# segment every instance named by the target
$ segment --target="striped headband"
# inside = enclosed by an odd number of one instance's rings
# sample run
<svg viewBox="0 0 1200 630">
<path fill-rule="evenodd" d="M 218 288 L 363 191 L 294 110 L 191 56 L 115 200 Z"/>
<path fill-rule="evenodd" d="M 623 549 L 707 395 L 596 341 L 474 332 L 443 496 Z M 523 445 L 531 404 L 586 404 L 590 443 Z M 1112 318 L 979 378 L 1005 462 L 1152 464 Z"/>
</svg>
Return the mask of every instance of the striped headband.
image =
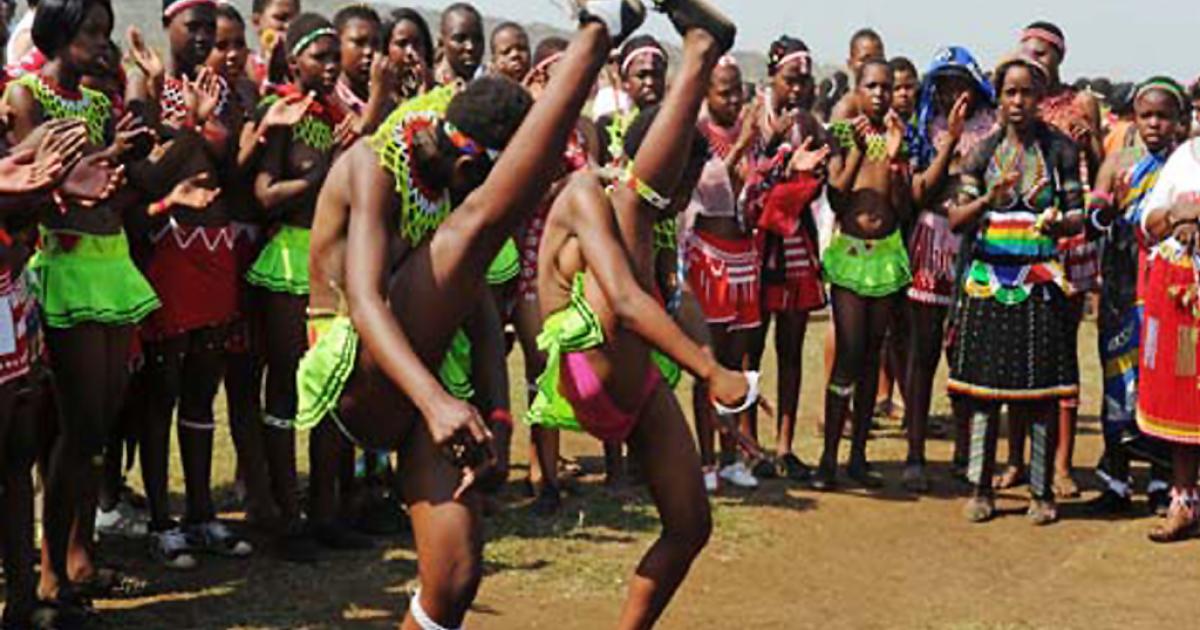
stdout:
<svg viewBox="0 0 1200 630">
<path fill-rule="evenodd" d="M 337 38 L 337 32 L 333 28 L 327 27 L 321 27 L 301 37 L 293 47 L 290 52 L 293 57 L 297 57 L 309 46 L 322 37 L 328 36 Z"/>
<path fill-rule="evenodd" d="M 800 66 L 800 71 L 804 74 L 809 74 L 811 70 L 811 54 L 807 51 L 796 51 L 781 58 L 774 66 L 777 70 L 785 66 L 790 63 L 797 62 Z"/>
<path fill-rule="evenodd" d="M 665 60 L 665 56 L 662 50 L 654 46 L 647 45 L 630 52 L 626 59 L 622 64 L 620 70 L 621 75 L 625 75 L 634 61 L 641 56 L 650 56 Z"/>
<path fill-rule="evenodd" d="M 465 133 L 448 121 L 443 121 L 443 131 L 449 140 L 462 154 L 477 157 L 486 155 L 491 161 L 494 164 L 499 158 L 501 151 L 484 147 Z"/>
<path fill-rule="evenodd" d="M 195 7 L 204 6 L 210 6 L 215 7 L 218 3 L 214 0 L 176 0 L 169 4 L 164 8 L 163 15 L 165 19 L 169 20 L 182 12 Z"/>
<path fill-rule="evenodd" d="M 1029 28 L 1023 32 L 1021 41 L 1023 42 L 1032 39 L 1037 39 L 1057 48 L 1062 56 L 1066 55 L 1067 50 L 1064 38 L 1044 28 Z"/>
<path fill-rule="evenodd" d="M 1187 98 L 1181 86 L 1176 82 L 1165 77 L 1155 77 L 1144 82 L 1138 86 L 1133 97 L 1135 102 L 1151 91 L 1156 90 L 1161 90 L 1170 94 L 1176 101 L 1181 111 L 1186 111 L 1188 108 Z"/>
</svg>

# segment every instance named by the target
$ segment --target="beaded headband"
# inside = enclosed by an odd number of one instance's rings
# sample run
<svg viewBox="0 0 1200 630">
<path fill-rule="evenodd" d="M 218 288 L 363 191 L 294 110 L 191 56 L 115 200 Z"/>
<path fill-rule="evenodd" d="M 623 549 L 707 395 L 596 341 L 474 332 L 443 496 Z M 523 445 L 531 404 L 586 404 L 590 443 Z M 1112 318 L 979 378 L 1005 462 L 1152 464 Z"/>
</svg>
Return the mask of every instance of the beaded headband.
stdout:
<svg viewBox="0 0 1200 630">
<path fill-rule="evenodd" d="M 1157 90 L 1161 90 L 1170 94 L 1176 101 L 1181 111 L 1185 111 L 1188 107 L 1187 99 L 1181 87 L 1176 82 L 1163 78 L 1154 78 L 1144 82 L 1138 86 L 1135 92 L 1133 101 L 1137 101 L 1150 91 Z"/>
<path fill-rule="evenodd" d="M 322 37 L 328 36 L 337 38 L 337 32 L 332 28 L 328 27 L 324 27 L 315 30 L 301 37 L 291 49 L 291 55 L 295 57 L 299 56 L 306 48 Z"/>
<path fill-rule="evenodd" d="M 1024 31 L 1022 35 L 1022 42 L 1032 39 L 1037 39 L 1057 48 L 1062 56 L 1065 56 L 1067 51 L 1065 39 L 1062 37 L 1044 28 L 1029 28 Z"/>
<path fill-rule="evenodd" d="M 486 156 L 490 159 L 493 164 L 496 162 L 501 154 L 501 151 L 485 148 L 476 141 L 453 125 L 448 120 L 443 123 L 443 131 L 449 140 L 462 154 L 475 157 Z"/>
<path fill-rule="evenodd" d="M 204 6 L 211 6 L 215 7 L 218 3 L 214 0 L 176 0 L 164 8 L 163 15 L 168 21 L 182 12 L 195 7 Z"/>
<path fill-rule="evenodd" d="M 811 56 L 809 52 L 805 51 L 796 51 L 781 58 L 774 66 L 777 70 L 785 66 L 790 63 L 797 62 L 800 67 L 800 71 L 804 74 L 809 74 L 811 70 Z"/>
<path fill-rule="evenodd" d="M 630 52 L 626 59 L 621 65 L 620 70 L 621 75 L 625 75 L 634 61 L 641 56 L 649 56 L 665 60 L 665 54 L 659 48 L 652 46 L 644 46 Z"/>
</svg>

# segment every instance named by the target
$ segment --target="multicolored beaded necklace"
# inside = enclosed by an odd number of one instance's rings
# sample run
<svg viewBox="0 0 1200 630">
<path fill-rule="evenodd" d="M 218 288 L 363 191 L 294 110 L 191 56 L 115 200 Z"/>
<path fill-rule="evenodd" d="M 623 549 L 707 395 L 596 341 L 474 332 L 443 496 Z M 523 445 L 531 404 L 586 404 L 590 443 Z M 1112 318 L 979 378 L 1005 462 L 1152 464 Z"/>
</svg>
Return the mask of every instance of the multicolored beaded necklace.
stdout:
<svg viewBox="0 0 1200 630">
<path fill-rule="evenodd" d="M 13 83 L 28 89 L 42 110 L 43 117 L 48 120 L 67 119 L 75 119 L 83 121 L 87 129 L 90 142 L 97 146 L 103 146 L 106 142 L 107 128 L 112 116 L 112 105 L 110 99 L 100 92 L 81 86 L 79 92 L 72 92 L 53 84 L 47 79 L 38 74 L 31 73 L 22 76 Z"/>
<path fill-rule="evenodd" d="M 989 179 L 996 181 L 1006 173 L 1017 172 L 1022 176 L 1005 206 L 1013 207 L 1022 199 L 1031 209 L 1038 210 L 1048 208 L 1053 202 L 1055 192 L 1052 188 L 1048 173 L 1047 162 L 1039 146 L 1035 143 L 1028 146 L 1011 142 L 1006 137 L 993 154 L 987 171 Z"/>
<path fill-rule="evenodd" d="M 299 122 L 292 127 L 292 141 L 303 144 L 321 153 L 328 153 L 333 150 L 335 143 L 335 128 L 343 120 L 337 108 L 328 103 L 328 99 L 323 97 L 314 101 Z M 300 90 L 289 85 L 277 89 L 271 94 L 263 98 L 259 106 L 260 111 L 264 111 L 279 100 L 294 96 L 303 96 Z"/>
<path fill-rule="evenodd" d="M 867 134 L 864 140 L 866 147 L 865 155 L 868 161 L 875 162 L 882 162 L 888 159 L 887 139 L 885 134 L 872 128 Z M 852 122 L 847 120 L 835 121 L 828 130 L 842 149 L 849 151 L 858 145 L 856 131 Z"/>
<path fill-rule="evenodd" d="M 442 86 L 434 89 L 421 96 L 404 103 L 393 112 L 369 141 L 379 157 L 381 166 L 394 176 L 401 201 L 401 207 L 398 227 L 401 235 L 411 246 L 417 246 L 443 222 L 452 210 L 451 201 L 446 191 L 436 189 L 424 182 L 413 167 L 414 139 L 418 133 L 439 125 L 456 91 L 453 86 Z"/>
</svg>

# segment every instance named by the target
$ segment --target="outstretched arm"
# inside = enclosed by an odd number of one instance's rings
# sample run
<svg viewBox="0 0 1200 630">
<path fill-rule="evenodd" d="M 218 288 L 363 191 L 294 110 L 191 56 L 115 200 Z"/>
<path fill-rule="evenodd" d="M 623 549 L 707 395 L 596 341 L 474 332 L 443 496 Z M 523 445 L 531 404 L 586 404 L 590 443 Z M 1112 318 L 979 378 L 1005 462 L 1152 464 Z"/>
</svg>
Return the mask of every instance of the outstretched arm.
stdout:
<svg viewBox="0 0 1200 630">
<path fill-rule="evenodd" d="M 684 38 L 683 64 L 664 100 L 658 115 L 649 129 L 633 162 L 633 171 L 636 178 L 658 193 L 669 197 L 678 186 L 688 161 L 680 157 L 688 155 L 696 129 L 696 121 L 707 90 L 709 80 L 720 53 L 716 40 L 704 30 L 691 29 Z"/>
<path fill-rule="evenodd" d="M 524 212 L 513 210 L 535 208 L 552 183 L 546 174 L 554 172 L 566 147 L 568 138 L 574 131 L 574 124 L 609 53 L 611 42 L 604 25 L 590 21 L 580 28 L 556 69 L 547 90 L 535 104 L 499 159 L 488 178 L 462 205 L 471 207 L 501 228 L 490 232 L 478 245 L 488 251 L 498 250 L 500 243 L 511 234 L 525 216 Z"/>
</svg>

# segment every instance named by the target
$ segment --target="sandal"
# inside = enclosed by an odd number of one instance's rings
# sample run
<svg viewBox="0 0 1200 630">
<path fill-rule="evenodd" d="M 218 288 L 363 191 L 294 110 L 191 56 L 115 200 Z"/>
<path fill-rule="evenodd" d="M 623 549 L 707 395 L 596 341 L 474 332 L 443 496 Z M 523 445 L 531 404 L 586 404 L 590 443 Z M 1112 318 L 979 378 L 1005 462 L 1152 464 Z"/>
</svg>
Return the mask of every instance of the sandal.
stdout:
<svg viewBox="0 0 1200 630">
<path fill-rule="evenodd" d="M 1200 512 L 1194 499 L 1172 488 L 1172 503 L 1165 523 L 1152 529 L 1148 536 L 1152 542 L 1163 544 L 1183 541 L 1200 535 Z"/>
<path fill-rule="evenodd" d="M 1053 485 L 1053 490 L 1056 498 L 1061 499 L 1071 499 L 1080 497 L 1080 490 L 1078 485 L 1069 473 L 1065 474 L 1056 474 Z"/>
<path fill-rule="evenodd" d="M 777 476 L 796 482 L 803 482 L 809 480 L 812 475 L 812 469 L 801 461 L 794 453 L 788 453 L 777 459 L 775 469 Z"/>
<path fill-rule="evenodd" d="M 1047 500 L 1035 499 L 1031 504 L 1027 512 L 1027 516 L 1033 525 L 1041 527 L 1052 524 L 1058 521 L 1058 514 L 1057 507 L 1052 500 Z"/>
<path fill-rule="evenodd" d="M 993 519 L 995 515 L 995 506 L 993 497 L 978 496 L 970 499 L 964 507 L 963 513 L 965 517 L 969 522 L 979 524 L 987 522 Z"/>
<path fill-rule="evenodd" d="M 148 582 L 127 575 L 113 569 L 105 568 L 100 568 L 89 578 L 72 584 L 76 598 L 86 603 L 96 599 L 112 599 L 137 597 L 144 594 L 148 586 Z"/>
<path fill-rule="evenodd" d="M 999 490 L 1005 490 L 1015 488 L 1028 483 L 1026 468 L 1009 465 L 1003 474 L 993 479 L 993 488 Z"/>
</svg>

